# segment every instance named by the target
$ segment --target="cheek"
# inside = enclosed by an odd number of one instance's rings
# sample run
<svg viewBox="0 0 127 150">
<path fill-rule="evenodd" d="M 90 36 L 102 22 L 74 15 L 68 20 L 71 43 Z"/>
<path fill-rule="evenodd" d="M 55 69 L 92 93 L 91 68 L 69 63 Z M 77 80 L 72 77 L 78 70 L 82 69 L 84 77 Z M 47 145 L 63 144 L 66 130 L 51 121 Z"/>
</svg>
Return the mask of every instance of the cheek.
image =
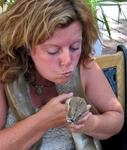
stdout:
<svg viewBox="0 0 127 150">
<path fill-rule="evenodd" d="M 82 52 L 78 52 L 74 54 L 73 57 L 73 63 L 74 61 L 76 65 L 77 64 L 79 60 L 81 53 Z"/>
<path fill-rule="evenodd" d="M 39 58 L 34 60 L 35 62 L 36 67 L 41 68 L 45 69 L 43 68 L 47 69 L 46 68 L 48 69 L 49 68 L 54 64 L 50 62 L 52 62 L 51 59 L 43 58 L 44 57 L 39 57 Z"/>
<path fill-rule="evenodd" d="M 48 56 L 43 54 L 43 55 L 38 53 L 34 55 L 33 54 L 32 58 L 37 69 L 37 70 L 42 72 L 47 70 L 51 70 L 52 68 L 56 67 L 57 61 L 56 59 L 51 59 L 53 58 L 49 57 Z"/>
</svg>

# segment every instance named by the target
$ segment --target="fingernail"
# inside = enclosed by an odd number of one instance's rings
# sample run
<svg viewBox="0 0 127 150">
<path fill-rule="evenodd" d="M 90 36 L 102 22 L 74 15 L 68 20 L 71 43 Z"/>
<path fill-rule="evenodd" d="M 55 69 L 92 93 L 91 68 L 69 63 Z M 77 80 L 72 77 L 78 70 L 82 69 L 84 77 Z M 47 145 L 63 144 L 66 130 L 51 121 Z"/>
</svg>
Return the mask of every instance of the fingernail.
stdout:
<svg viewBox="0 0 127 150">
<path fill-rule="evenodd" d="M 73 92 L 71 92 L 70 91 L 69 96 L 73 96 Z"/>
</svg>

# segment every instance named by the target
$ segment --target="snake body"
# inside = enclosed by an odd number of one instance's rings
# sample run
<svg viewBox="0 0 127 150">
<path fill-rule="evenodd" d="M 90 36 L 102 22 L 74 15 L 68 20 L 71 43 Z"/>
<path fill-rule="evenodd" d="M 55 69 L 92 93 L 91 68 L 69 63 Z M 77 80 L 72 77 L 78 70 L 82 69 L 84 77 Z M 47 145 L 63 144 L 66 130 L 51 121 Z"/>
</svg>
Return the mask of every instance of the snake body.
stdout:
<svg viewBox="0 0 127 150">
<path fill-rule="evenodd" d="M 75 96 L 67 100 L 68 111 L 67 116 L 67 121 L 71 123 L 76 124 L 84 112 L 85 113 L 87 110 L 87 104 L 84 98 L 76 97 Z M 81 133 L 78 133 L 72 132 L 72 136 L 74 140 L 76 148 L 76 150 L 101 150 L 101 148 L 100 144 L 98 140 L 94 139 L 91 137 Z"/>
</svg>

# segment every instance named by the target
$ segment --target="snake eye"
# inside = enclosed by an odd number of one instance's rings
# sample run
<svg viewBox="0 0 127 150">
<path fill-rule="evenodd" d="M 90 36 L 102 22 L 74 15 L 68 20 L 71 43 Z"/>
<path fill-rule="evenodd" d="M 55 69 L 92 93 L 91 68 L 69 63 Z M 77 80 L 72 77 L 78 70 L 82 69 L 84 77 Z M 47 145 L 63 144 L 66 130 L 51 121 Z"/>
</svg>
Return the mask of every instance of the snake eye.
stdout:
<svg viewBox="0 0 127 150">
<path fill-rule="evenodd" d="M 75 121 L 72 117 L 70 120 L 73 124 Z"/>
</svg>

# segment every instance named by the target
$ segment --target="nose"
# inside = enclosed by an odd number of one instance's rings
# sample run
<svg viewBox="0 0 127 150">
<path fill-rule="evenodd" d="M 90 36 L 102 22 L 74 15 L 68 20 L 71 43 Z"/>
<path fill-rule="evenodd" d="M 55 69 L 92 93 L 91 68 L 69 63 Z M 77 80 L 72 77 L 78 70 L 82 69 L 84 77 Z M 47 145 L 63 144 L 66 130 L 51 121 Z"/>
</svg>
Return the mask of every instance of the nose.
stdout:
<svg viewBox="0 0 127 150">
<path fill-rule="evenodd" d="M 61 65 L 64 66 L 69 66 L 70 65 L 72 61 L 72 57 L 70 52 L 68 48 L 64 49 L 61 53 L 60 60 Z"/>
</svg>

